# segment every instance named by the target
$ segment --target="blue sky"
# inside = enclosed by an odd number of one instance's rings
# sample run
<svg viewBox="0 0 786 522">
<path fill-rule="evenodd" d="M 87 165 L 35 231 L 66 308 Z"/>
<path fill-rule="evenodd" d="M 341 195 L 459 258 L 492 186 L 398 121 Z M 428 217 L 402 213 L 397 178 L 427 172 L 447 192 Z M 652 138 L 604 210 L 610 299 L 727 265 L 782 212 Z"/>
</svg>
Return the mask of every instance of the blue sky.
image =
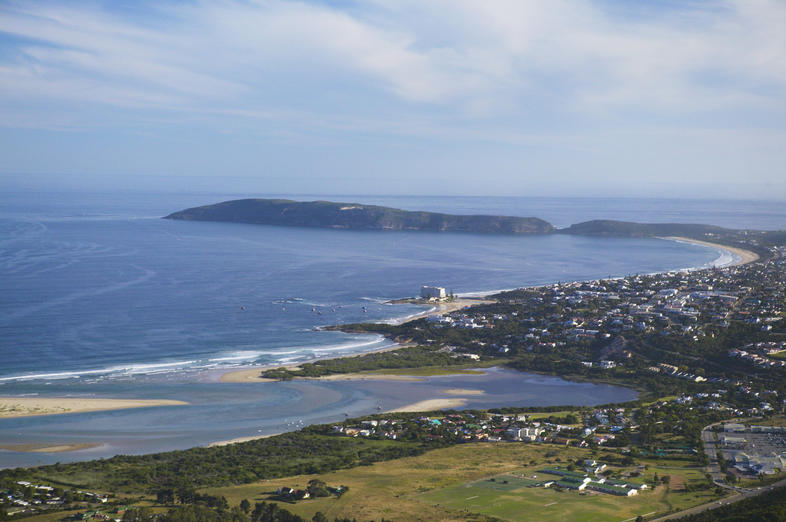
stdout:
<svg viewBox="0 0 786 522">
<path fill-rule="evenodd" d="M 4 187 L 35 189 L 138 189 L 264 193 L 631 196 L 786 199 L 786 1 L 669 1 L 384 0 L 307 2 L 273 1 L 42 2 L 10 0 L 0 4 L 0 181 Z"/>
</svg>

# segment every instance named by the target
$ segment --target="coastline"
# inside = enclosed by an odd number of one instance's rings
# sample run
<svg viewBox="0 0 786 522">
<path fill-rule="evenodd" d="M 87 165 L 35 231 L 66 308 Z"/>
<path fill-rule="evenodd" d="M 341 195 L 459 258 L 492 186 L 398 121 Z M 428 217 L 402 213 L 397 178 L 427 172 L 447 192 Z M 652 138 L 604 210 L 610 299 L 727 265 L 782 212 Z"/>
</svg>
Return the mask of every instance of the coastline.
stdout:
<svg viewBox="0 0 786 522">
<path fill-rule="evenodd" d="M 442 315 L 476 305 L 493 303 L 497 301 L 487 298 L 500 290 L 488 292 L 484 291 L 467 293 L 455 300 L 447 303 L 434 303 L 432 308 L 391 322 L 391 324 L 401 324 L 434 315 Z M 218 382 L 235 383 L 277 382 L 277 380 L 260 377 L 262 371 L 273 369 L 282 368 L 290 370 L 298 368 L 302 362 L 286 365 L 264 365 L 251 367 L 240 370 L 228 370 L 221 374 Z M 717 268 L 741 266 L 759 260 L 759 255 L 751 251 L 736 247 L 678 236 L 655 237 L 665 240 L 690 243 L 731 253 L 737 260 Z M 380 375 L 361 373 L 347 373 L 316 377 L 295 377 L 296 380 L 334 381 L 341 380 L 376 380 L 399 381 L 412 381 L 423 380 L 417 377 L 402 375 Z M 348 355 L 338 355 L 319 360 L 323 360 L 354 357 L 359 357 L 370 354 L 397 350 L 412 345 L 407 343 L 403 344 L 397 344 L 376 350 Z M 389 301 L 393 304 L 411 302 L 407 298 Z M 521 288 L 538 288 L 543 285 L 536 286 L 511 288 L 512 291 Z"/>
<path fill-rule="evenodd" d="M 256 440 L 273 437 L 283 433 L 272 433 L 270 434 L 249 436 L 233 438 L 233 439 L 218 441 L 209 443 L 203 447 L 211 448 L 214 447 L 219 447 Z"/>
<path fill-rule="evenodd" d="M 239 370 L 224 370 L 219 377 L 218 382 L 227 383 L 247 383 L 278 382 L 278 379 L 274 379 L 264 378 L 260 376 L 261 372 L 268 370 L 283 368 L 289 370 L 298 370 L 301 364 L 324 360 L 360 357 L 369 354 L 393 351 L 410 346 L 410 344 L 406 343 L 399 344 L 394 342 L 393 346 L 388 346 L 375 350 L 347 355 L 340 355 L 285 365 L 277 364 L 270 364 L 247 367 Z M 364 374 L 342 374 L 317 377 L 296 377 L 297 380 L 411 380 L 418 380 L 405 376 L 395 376 L 397 375 L 386 376 L 382 375 L 375 379 L 367 378 Z"/>
<path fill-rule="evenodd" d="M 389 324 L 400 324 L 434 315 L 442 315 L 473 306 L 484 304 L 491 304 L 497 301 L 486 298 L 490 293 L 484 295 L 480 295 L 476 298 L 459 297 L 451 301 L 430 303 L 417 303 L 416 300 L 406 299 L 400 299 L 389 301 L 390 304 L 404 304 L 433 305 L 430 309 L 398 319 L 389 322 Z"/>
<path fill-rule="evenodd" d="M 104 411 L 162 406 L 177 406 L 188 405 L 188 402 L 178 400 L 158 399 L 127 399 L 51 397 L 7 397 L 0 397 L 0 418 L 13 418 Z"/>
<path fill-rule="evenodd" d="M 727 265 L 720 266 L 720 268 L 740 266 L 754 262 L 758 260 L 760 256 L 754 252 L 736 247 L 700 240 L 679 236 L 667 236 L 659 238 L 661 239 L 679 242 L 684 242 L 729 252 L 740 259 Z"/>
</svg>

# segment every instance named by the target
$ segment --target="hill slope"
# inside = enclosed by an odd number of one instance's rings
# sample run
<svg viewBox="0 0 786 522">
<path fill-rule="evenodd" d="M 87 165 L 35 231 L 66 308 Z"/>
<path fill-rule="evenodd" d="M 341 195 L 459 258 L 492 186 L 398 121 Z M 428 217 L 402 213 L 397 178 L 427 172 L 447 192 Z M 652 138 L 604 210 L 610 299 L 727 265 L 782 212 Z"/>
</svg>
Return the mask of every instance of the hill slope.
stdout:
<svg viewBox="0 0 786 522">
<path fill-rule="evenodd" d="M 541 219 L 509 216 L 457 215 L 427 212 L 414 212 L 380 206 L 322 201 L 302 202 L 280 199 L 243 199 L 187 209 L 168 215 L 164 219 L 230 222 L 290 226 L 331 228 L 357 230 L 401 230 L 414 231 L 513 234 L 546 234 L 555 230 L 551 224 Z"/>
<path fill-rule="evenodd" d="M 701 224 L 653 223 L 639 223 L 609 220 L 593 220 L 572 225 L 558 231 L 562 233 L 576 235 L 607 236 L 612 237 L 655 237 L 674 236 L 697 237 L 713 234 L 729 233 L 734 231 L 717 226 Z"/>
</svg>

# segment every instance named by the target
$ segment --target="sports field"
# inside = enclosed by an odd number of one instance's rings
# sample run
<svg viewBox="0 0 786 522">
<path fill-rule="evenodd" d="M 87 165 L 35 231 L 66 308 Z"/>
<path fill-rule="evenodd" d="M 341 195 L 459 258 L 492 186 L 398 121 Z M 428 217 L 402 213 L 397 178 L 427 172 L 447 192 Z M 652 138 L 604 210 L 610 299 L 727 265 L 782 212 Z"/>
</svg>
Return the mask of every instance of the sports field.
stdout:
<svg viewBox="0 0 786 522">
<path fill-rule="evenodd" d="M 303 475 L 231 487 L 209 489 L 208 493 L 226 496 L 231 505 L 237 505 L 244 497 L 253 503 L 269 499 L 278 486 L 304 488 L 310 479 L 317 478 L 331 486 L 348 485 L 350 490 L 341 497 L 310 499 L 292 503 L 282 503 L 282 507 L 309 519 L 319 510 L 332 518 L 414 520 L 455 520 L 496 518 L 510 520 L 620 520 L 653 513 L 661 513 L 706 502 L 715 498 L 713 489 L 688 493 L 662 485 L 632 497 L 622 497 L 592 492 L 559 491 L 531 486 L 536 482 L 557 477 L 540 474 L 538 470 L 547 465 L 564 465 L 569 461 L 592 458 L 602 461 L 607 452 L 536 444 L 472 443 L 433 451 L 423 455 L 318 475 Z M 638 462 L 641 475 L 634 479 L 639 482 L 651 481 L 654 475 L 673 477 L 675 487 L 704 483 L 703 471 L 685 467 L 684 461 L 643 460 Z"/>
</svg>

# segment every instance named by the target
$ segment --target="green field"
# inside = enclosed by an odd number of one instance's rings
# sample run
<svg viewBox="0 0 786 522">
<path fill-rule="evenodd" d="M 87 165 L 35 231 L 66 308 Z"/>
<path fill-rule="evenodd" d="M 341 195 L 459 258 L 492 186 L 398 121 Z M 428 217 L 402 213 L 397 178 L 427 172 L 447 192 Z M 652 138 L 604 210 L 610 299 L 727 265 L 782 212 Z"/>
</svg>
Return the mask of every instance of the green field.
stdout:
<svg viewBox="0 0 786 522">
<path fill-rule="evenodd" d="M 330 518 L 345 517 L 366 520 L 392 519 L 399 520 L 461 520 L 473 516 L 481 520 L 494 517 L 507 520 L 622 520 L 655 512 L 662 513 L 703 503 L 717 498 L 713 489 L 689 493 L 683 490 L 685 484 L 696 485 L 706 483 L 703 470 L 687 466 L 681 460 L 643 460 L 630 468 L 611 468 L 617 474 L 637 470 L 641 474 L 630 481 L 649 482 L 655 474 L 671 476 L 671 487 L 661 485 L 632 497 L 622 497 L 592 492 L 560 491 L 532 486 L 543 480 L 553 480 L 557 477 L 537 472 L 545 465 L 563 465 L 571 460 L 593 458 L 602 461 L 607 452 L 531 444 L 501 444 L 473 443 L 432 451 L 422 455 L 317 475 L 302 475 L 238 486 L 203 490 L 211 494 L 226 496 L 231 505 L 238 505 L 244 497 L 252 502 L 269 501 L 278 486 L 303 487 L 313 478 L 323 480 L 330 486 L 349 485 L 349 491 L 340 498 L 321 498 L 281 504 L 284 508 L 309 519 L 319 510 Z"/>
<path fill-rule="evenodd" d="M 681 509 L 711 501 L 717 498 L 712 489 L 689 493 L 661 485 L 653 490 L 646 490 L 632 497 L 617 496 L 589 491 L 559 491 L 552 488 L 532 487 L 539 481 L 557 479 L 553 475 L 539 473 L 529 467 L 521 474 L 508 474 L 496 477 L 494 481 L 486 480 L 456 485 L 438 490 L 423 493 L 419 498 L 421 502 L 439 505 L 454 511 L 476 513 L 508 520 L 575 520 L 580 521 L 603 520 L 623 520 Z M 640 477 L 633 479 L 637 482 L 650 481 L 656 472 L 661 477 L 667 475 L 672 478 L 672 484 L 683 490 L 685 484 L 698 484 L 705 481 L 702 470 L 687 468 L 679 461 L 648 461 L 647 468 Z M 509 478 L 526 477 L 515 482 Z M 509 484 L 500 483 L 507 479 Z"/>
</svg>

